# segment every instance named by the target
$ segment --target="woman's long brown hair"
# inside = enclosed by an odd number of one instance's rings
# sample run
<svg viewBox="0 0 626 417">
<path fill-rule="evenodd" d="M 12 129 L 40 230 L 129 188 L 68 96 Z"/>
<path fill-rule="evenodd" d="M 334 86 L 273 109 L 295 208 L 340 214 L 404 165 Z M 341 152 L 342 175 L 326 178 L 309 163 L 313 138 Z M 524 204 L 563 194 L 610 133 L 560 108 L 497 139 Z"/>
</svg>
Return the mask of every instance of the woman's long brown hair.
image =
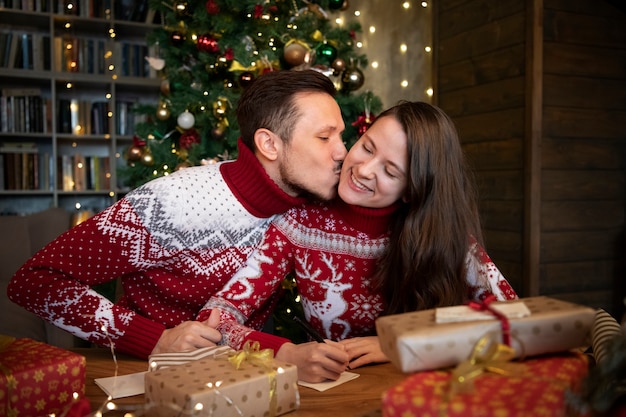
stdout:
<svg viewBox="0 0 626 417">
<path fill-rule="evenodd" d="M 427 103 L 419 102 L 402 102 L 382 113 L 379 117 L 394 117 L 402 125 L 408 139 L 408 182 L 403 204 L 391 225 L 390 242 L 378 265 L 375 281 L 384 294 L 385 314 L 393 314 L 450 305 L 461 304 L 467 300 L 468 290 L 465 261 L 471 236 L 481 243 L 482 238 L 474 183 L 464 157 L 454 123 L 442 110 Z"/>
</svg>

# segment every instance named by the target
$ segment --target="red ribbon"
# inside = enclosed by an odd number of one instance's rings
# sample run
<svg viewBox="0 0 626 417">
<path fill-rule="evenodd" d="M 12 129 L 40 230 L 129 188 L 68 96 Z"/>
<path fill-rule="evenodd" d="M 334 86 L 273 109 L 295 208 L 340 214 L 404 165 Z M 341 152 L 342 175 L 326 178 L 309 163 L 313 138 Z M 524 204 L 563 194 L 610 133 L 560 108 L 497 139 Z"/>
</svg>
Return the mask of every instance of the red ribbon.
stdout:
<svg viewBox="0 0 626 417">
<path fill-rule="evenodd" d="M 469 301 L 469 307 L 475 310 L 482 311 L 486 311 L 490 313 L 500 320 L 502 329 L 502 341 L 506 346 L 511 347 L 510 323 L 507 317 L 502 313 L 493 307 L 491 304 L 497 300 L 494 295 L 489 295 L 481 302 Z"/>
</svg>

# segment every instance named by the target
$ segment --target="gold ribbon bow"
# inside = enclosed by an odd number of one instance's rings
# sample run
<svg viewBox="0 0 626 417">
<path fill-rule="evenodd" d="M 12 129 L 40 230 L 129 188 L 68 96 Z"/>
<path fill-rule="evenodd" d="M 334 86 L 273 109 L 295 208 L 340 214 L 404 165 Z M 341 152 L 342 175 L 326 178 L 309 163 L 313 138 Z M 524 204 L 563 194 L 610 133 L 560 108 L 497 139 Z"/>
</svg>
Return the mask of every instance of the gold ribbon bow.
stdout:
<svg viewBox="0 0 626 417">
<path fill-rule="evenodd" d="M 244 362 L 263 367 L 268 373 L 270 389 L 270 402 L 269 417 L 273 417 L 276 415 L 277 403 L 276 395 L 277 391 L 276 371 L 273 367 L 273 359 L 274 357 L 273 350 L 269 349 L 260 350 L 260 343 L 247 341 L 244 345 L 242 350 L 230 356 L 228 359 L 238 371 Z"/>
<path fill-rule="evenodd" d="M 475 345 L 468 360 L 462 362 L 452 371 L 451 386 L 451 394 L 458 392 L 471 390 L 472 386 L 472 380 L 484 373 L 494 373 L 502 375 L 518 375 L 524 372 L 524 365 L 509 362 L 515 358 L 515 351 L 512 347 L 499 343 L 494 342 L 488 334 L 480 339 Z"/>
</svg>

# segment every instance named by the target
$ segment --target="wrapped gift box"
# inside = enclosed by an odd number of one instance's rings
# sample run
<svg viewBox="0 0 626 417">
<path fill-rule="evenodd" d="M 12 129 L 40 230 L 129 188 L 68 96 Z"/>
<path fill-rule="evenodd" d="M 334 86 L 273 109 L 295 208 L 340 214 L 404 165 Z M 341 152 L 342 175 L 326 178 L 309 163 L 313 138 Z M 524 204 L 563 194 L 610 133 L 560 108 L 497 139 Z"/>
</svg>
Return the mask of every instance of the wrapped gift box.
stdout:
<svg viewBox="0 0 626 417">
<path fill-rule="evenodd" d="M 227 346 L 214 346 L 210 347 L 202 348 L 187 352 L 167 353 L 154 354 L 149 356 L 149 371 L 155 371 L 172 366 L 185 364 L 197 360 L 205 358 L 213 358 L 226 357 L 236 352 L 233 349 Z"/>
<path fill-rule="evenodd" d="M 0 340 L 0 416 L 16 416 L 23 417 L 34 416 L 60 415 L 70 407 L 72 403 L 84 396 L 86 361 L 84 357 L 69 351 L 26 338 L 18 339 L 2 336 Z"/>
<path fill-rule="evenodd" d="M 188 415 L 199 410 L 211 410 L 212 415 L 223 417 L 249 417 L 278 416 L 297 409 L 299 405 L 299 397 L 296 366 L 274 359 L 268 361 L 244 360 L 237 368 L 220 349 L 214 351 L 195 353 L 191 356 L 205 356 L 188 362 L 186 357 L 152 357 L 150 367 L 159 369 L 145 374 L 145 401 L 150 416 L 169 417 Z M 172 363 L 177 361 L 186 362 L 178 365 Z"/>
<path fill-rule="evenodd" d="M 565 353 L 552 356 L 534 358 L 521 362 L 521 367 L 515 375 L 501 375 L 493 373 L 485 373 L 473 379 L 471 387 L 454 393 L 451 387 L 451 373 L 443 371 L 430 371 L 415 373 L 383 394 L 382 416 L 387 417 L 418 416 L 449 417 L 481 416 L 486 417 L 526 417 L 531 416 L 554 417 L 572 416 L 566 400 L 566 390 L 574 391 L 588 370 L 588 361 L 585 355 L 578 353 Z"/>
<path fill-rule="evenodd" d="M 404 372 L 411 372 L 437 369 L 455 365 L 469 357 L 476 342 L 484 335 L 494 333 L 501 336 L 501 322 L 495 319 L 438 324 L 435 320 L 436 309 L 380 317 L 375 322 L 382 349 L 396 367 Z M 548 353 L 560 352 L 589 345 L 590 332 L 595 316 L 595 309 L 547 297 L 541 296 L 521 299 L 531 312 L 529 317 L 510 319 L 512 343 L 518 357 L 526 357 Z"/>
</svg>

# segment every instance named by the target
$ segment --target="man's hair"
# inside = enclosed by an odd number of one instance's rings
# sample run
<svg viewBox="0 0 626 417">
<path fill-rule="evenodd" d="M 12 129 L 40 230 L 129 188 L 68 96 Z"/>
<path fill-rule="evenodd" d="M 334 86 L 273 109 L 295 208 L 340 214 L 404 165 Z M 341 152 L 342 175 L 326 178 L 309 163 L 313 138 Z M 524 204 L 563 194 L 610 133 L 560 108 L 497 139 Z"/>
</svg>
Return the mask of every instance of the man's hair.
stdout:
<svg viewBox="0 0 626 417">
<path fill-rule="evenodd" d="M 255 151 L 254 134 L 259 128 L 265 128 L 275 133 L 286 143 L 290 141 L 293 128 L 301 114 L 294 101 L 296 95 L 302 93 L 323 93 L 335 96 L 336 90 L 331 80 L 320 72 L 313 70 L 294 71 L 288 70 L 280 70 L 266 73 L 258 77 L 244 90 L 239 99 L 236 113 L 242 141 L 253 151 Z"/>
</svg>

